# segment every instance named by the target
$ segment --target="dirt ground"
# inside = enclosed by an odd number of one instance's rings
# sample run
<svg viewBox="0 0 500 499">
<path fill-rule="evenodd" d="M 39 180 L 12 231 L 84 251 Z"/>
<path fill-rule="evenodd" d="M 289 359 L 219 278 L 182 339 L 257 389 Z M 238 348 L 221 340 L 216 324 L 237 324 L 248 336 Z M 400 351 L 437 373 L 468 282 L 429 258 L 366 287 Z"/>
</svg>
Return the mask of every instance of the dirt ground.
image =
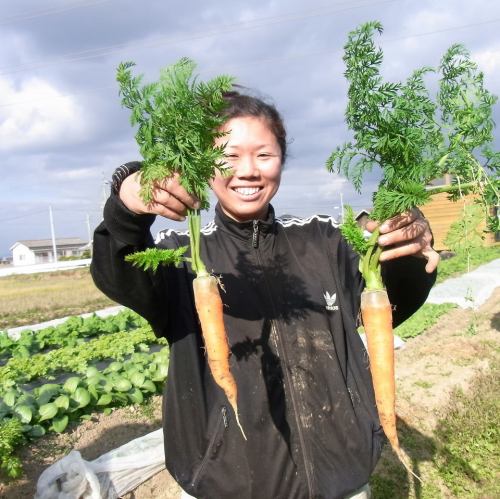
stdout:
<svg viewBox="0 0 500 499">
<path fill-rule="evenodd" d="M 466 390 L 470 381 L 480 372 L 487 369 L 492 359 L 499 356 L 500 306 L 500 287 L 475 314 L 457 308 L 441 318 L 438 323 L 424 334 L 410 341 L 396 354 L 398 395 L 397 410 L 401 424 L 419 435 L 420 441 L 431 438 L 433 430 L 447 405 L 451 392 L 459 386 Z M 91 460 L 133 439 L 157 429 L 161 426 L 160 399 L 156 397 L 146 407 L 118 409 L 108 416 L 98 415 L 62 435 L 52 435 L 44 438 L 24 450 L 21 457 L 25 468 L 25 477 L 8 485 L 0 485 L 0 498 L 19 499 L 33 498 L 38 477 L 46 467 L 73 449 L 79 450 L 84 459 Z M 128 499 L 178 499 L 181 491 L 168 472 L 164 470 L 124 497 Z M 445 490 L 439 497 L 449 497 Z M 475 324 L 474 331 L 470 326 L 473 319 Z"/>
</svg>

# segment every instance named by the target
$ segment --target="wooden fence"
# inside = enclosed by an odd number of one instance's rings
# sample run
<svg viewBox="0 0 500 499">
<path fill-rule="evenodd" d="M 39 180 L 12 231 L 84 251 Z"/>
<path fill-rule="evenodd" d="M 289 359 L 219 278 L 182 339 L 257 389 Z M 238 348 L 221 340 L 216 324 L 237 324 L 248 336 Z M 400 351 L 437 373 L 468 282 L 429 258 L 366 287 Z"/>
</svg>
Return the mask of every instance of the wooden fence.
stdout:
<svg viewBox="0 0 500 499">
<path fill-rule="evenodd" d="M 434 236 L 434 248 L 438 251 L 449 250 L 444 243 L 446 236 L 452 224 L 461 218 L 465 204 L 473 204 L 474 200 L 474 195 L 468 195 L 461 199 L 455 202 L 449 201 L 447 193 L 441 193 L 433 196 L 430 202 L 420 208 L 429 222 Z M 489 246 L 500 243 L 495 241 L 495 236 L 490 233 L 486 233 L 484 241 L 484 245 Z"/>
</svg>

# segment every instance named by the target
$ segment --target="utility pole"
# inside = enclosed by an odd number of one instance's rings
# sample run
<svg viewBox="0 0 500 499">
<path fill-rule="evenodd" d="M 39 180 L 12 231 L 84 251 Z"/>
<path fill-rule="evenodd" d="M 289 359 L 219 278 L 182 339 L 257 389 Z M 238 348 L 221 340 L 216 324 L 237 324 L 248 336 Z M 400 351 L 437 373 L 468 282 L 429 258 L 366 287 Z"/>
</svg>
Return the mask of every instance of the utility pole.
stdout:
<svg viewBox="0 0 500 499">
<path fill-rule="evenodd" d="M 102 173 L 102 193 L 101 208 L 101 212 L 103 212 L 104 208 L 108 195 L 106 187 L 106 184 L 109 184 L 109 182 L 105 180 L 105 175 L 103 171 Z"/>
<path fill-rule="evenodd" d="M 88 213 L 87 212 L 86 219 L 87 228 L 88 240 L 90 252 L 92 258 L 93 246 L 91 238 L 91 233 L 90 218 Z"/>
<path fill-rule="evenodd" d="M 49 216 L 50 220 L 51 236 L 52 240 L 53 256 L 53 262 L 57 264 L 57 251 L 55 237 L 54 225 L 53 220 L 52 208 L 53 207 L 49 206 Z"/>
</svg>

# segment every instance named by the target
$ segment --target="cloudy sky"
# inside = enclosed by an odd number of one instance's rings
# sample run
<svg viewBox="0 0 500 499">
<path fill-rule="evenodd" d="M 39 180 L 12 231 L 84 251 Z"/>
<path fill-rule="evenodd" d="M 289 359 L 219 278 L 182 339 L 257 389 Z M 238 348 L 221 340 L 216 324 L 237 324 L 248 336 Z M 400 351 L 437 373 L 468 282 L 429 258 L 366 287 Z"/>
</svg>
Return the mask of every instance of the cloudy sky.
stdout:
<svg viewBox="0 0 500 499">
<path fill-rule="evenodd" d="M 342 51 L 348 32 L 367 20 L 381 20 L 386 32 L 379 39 L 385 55 L 383 70 L 385 78 L 396 81 L 406 78 L 413 69 L 423 65 L 437 65 L 442 54 L 454 42 L 464 43 L 485 74 L 486 87 L 496 95 L 500 95 L 500 2 L 493 0 L 351 0 L 311 0 L 306 3 L 295 0 L 211 1 L 111 0 L 0 0 L 0 150 L 2 155 L 0 185 L 0 256 L 9 255 L 9 248 L 16 240 L 50 238 L 49 206 L 52 210 L 57 237 L 87 236 L 87 216 L 93 229 L 99 222 L 104 192 L 113 170 L 122 163 L 139 158 L 127 112 L 121 108 L 114 74 L 119 61 L 133 60 L 147 81 L 156 79 L 161 68 L 185 56 L 195 59 L 202 80 L 225 72 L 276 104 L 286 121 L 290 144 L 290 157 L 275 204 L 278 213 L 291 213 L 305 216 L 314 213 L 339 214 L 340 195 L 357 209 L 369 205 L 370 183 L 362 196 L 356 195 L 345 179 L 326 172 L 324 164 L 331 151 L 349 136 L 343 120 L 346 96 Z M 155 224 L 156 228 L 183 226 L 163 219 Z M 498 123 L 500 116 L 497 104 L 495 114 Z"/>
</svg>

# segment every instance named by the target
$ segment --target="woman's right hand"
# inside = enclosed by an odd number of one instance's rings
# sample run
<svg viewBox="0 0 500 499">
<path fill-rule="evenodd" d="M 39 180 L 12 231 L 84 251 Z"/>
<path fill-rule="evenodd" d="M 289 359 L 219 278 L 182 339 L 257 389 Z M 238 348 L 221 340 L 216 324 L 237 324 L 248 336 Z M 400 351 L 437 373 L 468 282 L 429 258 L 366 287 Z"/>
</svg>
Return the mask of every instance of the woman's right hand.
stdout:
<svg viewBox="0 0 500 499">
<path fill-rule="evenodd" d="M 120 187 L 119 196 L 121 200 L 128 209 L 137 214 L 151 214 L 160 215 L 175 221 L 183 221 L 186 216 L 188 208 L 194 209 L 198 209 L 200 206 L 199 200 L 187 192 L 181 185 L 178 180 L 178 175 L 166 178 L 160 182 L 156 182 L 153 194 L 153 200 L 150 204 L 145 204 L 140 195 L 140 177 L 141 173 L 137 172 L 125 178 Z"/>
</svg>

